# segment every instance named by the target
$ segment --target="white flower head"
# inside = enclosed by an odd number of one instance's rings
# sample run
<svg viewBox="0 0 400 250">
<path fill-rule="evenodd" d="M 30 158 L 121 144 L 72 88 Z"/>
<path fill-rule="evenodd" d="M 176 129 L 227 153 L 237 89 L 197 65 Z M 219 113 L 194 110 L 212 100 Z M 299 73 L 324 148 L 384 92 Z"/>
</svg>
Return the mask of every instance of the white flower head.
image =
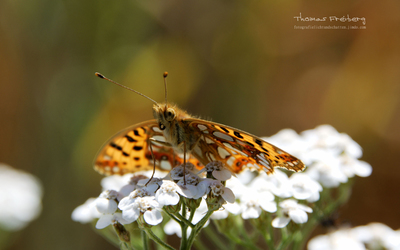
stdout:
<svg viewBox="0 0 400 250">
<path fill-rule="evenodd" d="M 292 188 L 293 197 L 299 200 L 306 200 L 310 202 L 314 202 L 318 200 L 319 200 L 320 195 L 319 194 L 322 190 L 323 189 L 321 185 L 316 181 L 314 180 L 308 175 L 304 173 L 294 173 L 290 178 L 290 180 Z"/>
<path fill-rule="evenodd" d="M 309 241 L 307 246 L 309 250 L 339 250 L 343 249 L 360 250 L 364 250 L 366 249 L 364 245 L 350 234 L 349 230 L 340 230 L 335 232 L 328 235 L 320 235 L 313 238 Z"/>
<path fill-rule="evenodd" d="M 120 195 L 117 191 L 113 190 L 106 190 L 101 193 L 99 197 L 95 200 L 95 206 L 100 214 L 99 220 L 97 221 L 96 226 L 97 229 L 102 229 L 106 227 L 111 224 L 115 223 L 117 221 L 121 223 L 122 224 L 127 224 L 127 221 L 122 218 L 121 213 L 117 211 L 118 205 L 117 200 Z"/>
<path fill-rule="evenodd" d="M 207 172 L 211 172 L 213 176 L 214 177 L 218 180 L 223 181 L 225 181 L 231 178 L 232 174 L 230 170 L 223 165 L 222 162 L 218 161 L 213 161 L 209 163 L 208 163 L 203 170 L 204 170 Z"/>
<path fill-rule="evenodd" d="M 336 129 L 329 125 L 319 125 L 321 126 L 317 126 L 315 129 L 307 130 L 302 132 L 301 135 L 307 142 L 307 144 L 313 147 L 326 149 L 329 150 L 336 155 L 340 154 L 343 150 L 343 149 L 340 144 L 341 135 L 340 134 Z"/>
<path fill-rule="evenodd" d="M 359 226 L 351 229 L 351 234 L 358 240 L 367 245 L 372 249 L 400 249 L 400 234 L 389 227 L 381 223 L 374 222 L 364 226 Z"/>
<path fill-rule="evenodd" d="M 89 198 L 85 203 L 75 208 L 71 216 L 72 220 L 83 223 L 88 223 L 101 216 L 101 213 L 97 210 L 96 206 L 96 202 L 97 198 Z"/>
<path fill-rule="evenodd" d="M 349 156 L 353 158 L 360 158 L 362 155 L 362 149 L 360 145 L 356 142 L 348 135 L 344 133 L 341 133 L 339 143 L 342 145 L 344 153 Z"/>
<path fill-rule="evenodd" d="M 35 176 L 23 171 L 15 169 L 5 164 L 1 163 L 0 164 L 0 227 L 8 231 L 16 231 L 21 229 L 28 225 L 28 223 L 38 217 L 42 209 L 41 199 L 43 191 L 39 180 Z"/>
<path fill-rule="evenodd" d="M 150 225 L 156 225 L 160 223 L 163 219 L 160 211 L 161 207 L 159 203 L 155 199 L 155 197 L 151 196 L 144 197 L 135 197 L 133 200 L 129 197 L 125 197 L 120 203 L 118 207 L 122 210 L 122 218 L 131 223 L 139 218 L 140 215 L 143 215 L 144 221 Z M 124 199 L 128 199 L 125 202 Z"/>
<path fill-rule="evenodd" d="M 362 177 L 366 177 L 370 176 L 372 172 L 372 168 L 371 165 L 366 162 L 356 159 L 345 154 L 340 156 L 341 163 L 340 167 L 342 171 L 348 178 L 352 178 L 356 175 Z"/>
<path fill-rule="evenodd" d="M 96 224 L 96 228 L 98 229 L 102 229 L 107 227 L 108 226 L 117 222 L 121 223 L 122 224 L 128 224 L 131 222 L 126 221 L 122 216 L 121 212 L 114 212 L 116 213 L 105 214 L 101 215 Z"/>
<path fill-rule="evenodd" d="M 111 214 L 115 212 L 117 210 L 118 204 L 117 202 L 119 194 L 117 191 L 113 190 L 107 190 L 102 192 L 95 202 L 97 210 L 102 214 Z"/>
<path fill-rule="evenodd" d="M 178 180 L 183 179 L 183 176 L 188 174 L 194 172 L 195 168 L 195 167 L 192 163 L 188 162 L 184 165 L 183 164 L 175 167 L 171 170 L 169 174 L 172 180 Z"/>
<path fill-rule="evenodd" d="M 325 235 L 320 235 L 311 239 L 308 244 L 308 249 L 313 250 L 324 250 L 354 249 L 358 250 L 371 249 L 400 249 L 400 234 L 384 224 L 375 222 L 364 226 L 360 226 L 353 228 L 343 228 Z"/>
<path fill-rule="evenodd" d="M 182 191 L 180 186 L 174 182 L 169 180 L 163 180 L 161 186 L 157 191 L 155 195 L 155 198 L 161 206 L 172 205 L 177 205 L 180 199 L 180 195 L 178 194 L 184 195 L 184 192 Z"/>
<path fill-rule="evenodd" d="M 276 228 L 282 228 L 286 226 L 292 219 L 294 223 L 301 224 L 307 222 L 308 218 L 308 217 L 306 212 L 311 213 L 312 211 L 313 210 L 309 207 L 301 204 L 298 204 L 296 200 L 292 199 L 288 199 L 283 201 L 279 203 L 279 207 L 281 207 L 283 216 L 280 216 L 276 217 L 272 222 L 272 226 Z"/>
<path fill-rule="evenodd" d="M 229 214 L 230 213 L 235 215 L 240 214 L 241 210 L 241 206 L 236 202 L 232 203 L 227 203 L 223 205 L 223 207 L 213 213 L 210 218 L 215 220 L 219 220 L 227 218 Z"/>
<path fill-rule="evenodd" d="M 313 164 L 308 166 L 306 173 L 313 179 L 317 181 L 325 187 L 329 188 L 338 187 L 342 183 L 346 183 L 348 180 L 348 178 L 342 170 L 341 165 L 340 159 L 336 156 L 333 155 L 326 151 L 320 150 L 319 152 L 315 151 L 314 157 L 318 158 Z"/>
<path fill-rule="evenodd" d="M 275 195 L 282 198 L 287 198 L 292 196 L 292 186 L 286 173 L 278 169 L 275 169 L 274 173 L 270 175 L 269 175 L 262 173 L 257 177 L 256 177 L 250 185 L 253 188 L 259 192 L 264 191 L 269 191 L 273 193 Z"/>
<path fill-rule="evenodd" d="M 201 178 L 197 175 L 193 173 L 190 173 L 185 176 L 185 180 L 183 178 L 177 182 L 177 184 L 180 188 L 181 194 L 188 198 L 193 199 L 197 199 L 205 195 L 206 193 L 207 188 L 205 186 L 199 185 L 197 185 L 201 182 Z M 185 182 L 186 180 L 186 184 L 185 186 Z"/>
<path fill-rule="evenodd" d="M 153 192 L 149 192 L 146 188 L 138 188 L 131 192 L 128 196 L 123 198 L 119 203 L 120 206 L 122 203 L 122 206 L 125 205 L 125 202 L 133 200 L 139 197 L 153 196 L 154 194 Z"/>
<path fill-rule="evenodd" d="M 221 197 L 226 201 L 232 203 L 235 201 L 235 196 L 231 190 L 223 185 L 220 181 L 216 180 L 208 179 L 206 179 L 199 183 L 200 188 L 201 187 L 205 187 L 206 193 L 211 193 L 212 196 L 217 197 Z"/>
<path fill-rule="evenodd" d="M 248 189 L 248 193 L 246 196 L 242 196 L 241 199 L 242 217 L 243 219 L 258 218 L 261 214 L 262 210 L 272 213 L 277 211 L 277 206 L 275 202 L 274 201 L 275 197 L 274 196 L 271 192 L 267 191 L 259 192 L 255 192 L 250 189 Z"/>
<path fill-rule="evenodd" d="M 128 180 L 127 184 L 126 184 L 119 189 L 119 191 L 123 196 L 127 196 L 128 195 L 138 187 L 138 185 L 139 181 L 144 179 L 148 179 L 149 178 L 144 175 L 134 175 Z"/>
<path fill-rule="evenodd" d="M 140 179 L 136 185 L 142 189 L 144 189 L 149 192 L 154 194 L 158 188 L 162 185 L 162 181 L 164 181 L 160 178 L 153 177 L 149 182 L 149 180 L 148 178 L 144 179 Z"/>
</svg>

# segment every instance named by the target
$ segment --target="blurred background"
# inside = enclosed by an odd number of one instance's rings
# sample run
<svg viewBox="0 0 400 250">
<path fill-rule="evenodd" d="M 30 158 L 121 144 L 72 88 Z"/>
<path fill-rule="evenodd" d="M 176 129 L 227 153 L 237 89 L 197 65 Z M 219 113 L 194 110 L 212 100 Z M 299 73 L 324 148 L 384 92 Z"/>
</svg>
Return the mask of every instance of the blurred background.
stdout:
<svg viewBox="0 0 400 250">
<path fill-rule="evenodd" d="M 0 5 L 0 132 L 0 161 L 34 174 L 42 181 L 44 189 L 43 208 L 41 216 L 16 235 L 9 249 L 114 249 L 88 226 L 72 221 L 71 214 L 74 208 L 100 193 L 100 181 L 102 176 L 93 170 L 92 161 L 97 151 L 108 138 L 123 128 L 152 118 L 151 102 L 133 93 L 101 80 L 93 75 L 97 71 L 158 101 L 164 101 L 162 72 L 169 71 L 168 99 L 193 114 L 241 129 L 260 136 L 270 136 L 285 128 L 292 128 L 299 132 L 324 124 L 330 124 L 340 131 L 348 134 L 364 148 L 363 160 L 373 165 L 373 174 L 367 178 L 357 178 L 350 202 L 340 210 L 339 219 L 356 226 L 375 221 L 382 222 L 395 229 L 400 228 L 399 154 L 400 148 L 400 2 L 395 0 L 371 1 L 231 1 L 188 1 L 174 0 L 168 1 L 106 0 L 68 1 L 39 0 L 29 1 L 1 0 Z M 295 17 L 300 14 L 304 17 L 346 16 L 366 18 L 366 29 L 340 30 L 294 29 L 294 25 L 350 25 L 340 23 L 297 22 Z M 363 25 L 359 22 L 351 25 Z"/>
</svg>

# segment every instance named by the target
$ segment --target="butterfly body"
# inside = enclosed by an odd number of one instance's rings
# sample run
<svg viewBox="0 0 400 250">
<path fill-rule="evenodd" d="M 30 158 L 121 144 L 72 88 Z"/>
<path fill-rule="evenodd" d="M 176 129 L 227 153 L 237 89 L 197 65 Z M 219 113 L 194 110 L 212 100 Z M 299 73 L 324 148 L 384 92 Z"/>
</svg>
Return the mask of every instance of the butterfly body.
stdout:
<svg viewBox="0 0 400 250">
<path fill-rule="evenodd" d="M 184 111 L 180 109 L 175 106 L 171 106 L 168 104 L 162 104 L 158 105 L 153 105 L 153 117 L 157 120 L 159 128 L 163 131 L 166 141 L 177 153 L 190 153 L 195 145 L 197 144 L 200 135 L 194 131 L 188 125 L 185 121 L 192 117 Z"/>
<path fill-rule="evenodd" d="M 154 164 L 157 169 L 167 171 L 184 161 L 193 163 L 198 168 L 203 168 L 208 162 L 219 161 L 234 173 L 239 173 L 245 169 L 263 171 L 268 174 L 273 173 L 275 166 L 298 172 L 305 168 L 304 164 L 297 158 L 256 136 L 232 127 L 192 117 L 186 112 L 166 102 L 162 105 L 154 101 L 153 114 L 155 119 L 134 125 L 123 130 L 114 136 L 102 147 L 95 160 L 95 168 L 98 172 L 107 175 L 132 173 L 153 168 Z M 108 79 L 97 73 L 99 77 Z"/>
</svg>

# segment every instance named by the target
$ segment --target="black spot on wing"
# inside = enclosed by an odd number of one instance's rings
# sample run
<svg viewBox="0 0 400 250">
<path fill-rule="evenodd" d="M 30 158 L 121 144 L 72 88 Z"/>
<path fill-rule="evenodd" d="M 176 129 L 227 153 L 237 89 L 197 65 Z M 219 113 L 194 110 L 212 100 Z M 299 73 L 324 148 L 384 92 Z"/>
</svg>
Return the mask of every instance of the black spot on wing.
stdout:
<svg viewBox="0 0 400 250">
<path fill-rule="evenodd" d="M 112 141 L 109 145 L 114 148 L 120 151 L 123 149 L 121 148 L 123 147 L 119 146 L 113 142 Z"/>
<path fill-rule="evenodd" d="M 221 126 L 219 126 L 224 132 L 229 133 L 229 130 Z"/>
<path fill-rule="evenodd" d="M 234 134 L 237 138 L 242 139 L 243 139 L 243 137 L 239 132 L 235 131 L 234 130 Z"/>
<path fill-rule="evenodd" d="M 139 136 L 139 132 L 136 128 L 134 131 L 133 129 L 133 132 L 135 136 Z"/>
<path fill-rule="evenodd" d="M 252 147 L 254 147 L 254 144 L 251 143 L 247 141 L 245 143 Z"/>
<path fill-rule="evenodd" d="M 264 152 L 270 153 L 269 152 L 266 148 L 262 147 L 261 147 L 263 151 L 264 149 Z"/>
<path fill-rule="evenodd" d="M 136 140 L 130 136 L 129 135 L 125 135 L 125 138 L 130 142 L 137 142 L 137 140 Z"/>
<path fill-rule="evenodd" d="M 263 144 L 263 143 L 260 139 L 256 138 L 254 138 L 254 142 L 260 146 L 264 145 Z"/>
<path fill-rule="evenodd" d="M 136 151 L 139 151 L 143 149 L 143 147 L 141 146 L 135 146 L 132 148 Z"/>
</svg>

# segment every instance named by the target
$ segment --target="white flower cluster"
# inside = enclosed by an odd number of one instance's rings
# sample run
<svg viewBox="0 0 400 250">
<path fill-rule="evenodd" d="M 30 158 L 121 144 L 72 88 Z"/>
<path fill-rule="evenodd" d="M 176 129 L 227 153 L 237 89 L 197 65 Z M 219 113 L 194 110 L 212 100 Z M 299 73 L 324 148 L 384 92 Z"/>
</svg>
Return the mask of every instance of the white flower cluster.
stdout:
<svg viewBox="0 0 400 250">
<path fill-rule="evenodd" d="M 318 201 L 323 187 L 328 188 L 338 187 L 342 183 L 346 182 L 355 175 L 365 177 L 371 175 L 372 169 L 368 163 L 358 160 L 362 155 L 362 148 L 346 134 L 339 133 L 332 127 L 328 125 L 323 125 L 314 129 L 305 131 L 299 135 L 294 130 L 286 129 L 271 137 L 264 139 L 300 158 L 308 166 L 304 172 L 291 174 L 290 178 L 285 172 L 275 169 L 274 175 L 267 175 L 262 173 L 258 175 L 249 172 L 245 172 L 227 181 L 227 187 L 231 188 L 236 196 L 237 203 L 224 205 L 225 210 L 214 213 L 212 219 L 222 219 L 228 217 L 228 212 L 241 215 L 243 219 L 258 218 L 262 211 L 273 213 L 277 212 L 278 216 L 272 221 L 272 226 L 276 228 L 283 228 L 291 221 L 300 224 L 307 222 L 308 218 L 307 213 L 312 213 L 312 208 L 297 202 L 304 201 L 311 203 Z"/>
<path fill-rule="evenodd" d="M 144 222 L 150 225 L 156 225 L 162 222 L 163 219 L 161 211 L 164 206 L 176 206 L 180 201 L 181 197 L 192 199 L 200 199 L 208 195 L 216 198 L 219 203 L 223 205 L 226 201 L 232 203 L 236 200 L 233 192 L 222 184 L 220 179 L 213 179 L 205 178 L 201 172 L 197 172 L 192 163 L 187 163 L 184 169 L 183 165 L 175 167 L 165 178 L 153 178 L 148 184 L 149 178 L 144 175 L 134 175 L 130 174 L 123 176 L 113 176 L 105 177 L 102 182 L 103 191 L 98 198 L 91 198 L 84 204 L 76 208 L 72 214 L 72 219 L 83 223 L 87 223 L 98 217 L 96 228 L 101 229 L 106 227 L 111 224 L 118 222 L 121 224 L 129 224 L 135 221 L 142 215 Z M 207 171 L 217 173 L 213 176 L 221 176 L 225 178 L 227 174 L 225 170 L 219 168 L 212 170 L 218 163 L 212 162 L 206 166 Z M 197 209 L 195 217 L 201 218 L 201 210 Z M 148 172 L 146 173 L 148 176 L 152 173 Z"/>
<path fill-rule="evenodd" d="M 20 230 L 26 226 L 31 221 L 38 217 L 42 209 L 41 198 L 42 200 L 42 188 L 38 179 L 34 176 L 23 171 L 14 169 L 7 165 L 0 163 L 0 228 L 10 231 L 15 231 Z"/>
<path fill-rule="evenodd" d="M 371 223 L 364 226 L 359 226 L 354 228 L 342 229 L 335 231 L 326 235 L 320 235 L 313 238 L 308 242 L 308 250 L 337 250 L 341 249 L 362 250 L 380 250 L 378 249 L 396 250 L 400 250 L 400 229 L 396 231 L 385 225 L 380 223 Z"/>
<path fill-rule="evenodd" d="M 273 136 L 265 139 L 275 145 L 282 148 L 300 158 L 307 166 L 305 173 L 313 179 L 319 182 L 323 187 L 330 188 L 338 187 L 340 184 L 345 183 L 351 178 L 355 176 L 366 177 L 370 175 L 372 171 L 371 166 L 366 162 L 358 160 L 362 155 L 362 148 L 346 134 L 337 132 L 331 125 L 322 125 L 310 130 L 303 131 L 300 135 L 290 129 L 285 129 Z"/>
<path fill-rule="evenodd" d="M 163 219 L 161 209 L 165 206 L 172 206 L 177 205 L 182 197 L 195 200 L 207 196 L 218 197 L 217 202 L 221 205 L 227 201 L 219 211 L 212 213 L 211 219 L 224 219 L 230 214 L 241 215 L 243 219 L 256 219 L 264 212 L 277 214 L 272 221 L 272 226 L 276 228 L 283 228 L 291 221 L 298 224 L 302 224 L 308 221 L 308 213 L 313 213 L 312 209 L 305 204 L 314 203 L 320 199 L 320 193 L 324 188 L 334 188 L 347 181 L 356 175 L 363 177 L 370 176 L 372 169 L 370 165 L 357 159 L 362 155 L 361 147 L 346 134 L 339 133 L 332 127 L 328 125 L 323 125 L 311 130 L 304 131 L 300 135 L 292 130 L 286 129 L 271 137 L 264 139 L 298 157 L 308 166 L 304 172 L 291 174 L 276 169 L 273 175 L 246 171 L 234 177 L 220 162 L 211 162 L 202 170 L 197 173 L 193 165 L 187 163 L 185 174 L 182 166 L 175 167 L 167 176 L 161 179 L 155 178 L 147 185 L 148 178 L 144 176 L 137 176 L 127 175 L 122 177 L 114 176 L 103 178 L 102 185 L 105 191 L 96 199 L 88 200 L 85 204 L 75 209 L 72 216 L 75 221 L 87 222 L 99 217 L 96 227 L 103 228 L 116 221 L 122 224 L 130 223 L 138 219 L 142 215 L 145 222 L 151 225 L 158 225 Z M 164 228 L 166 233 L 180 235 L 181 231 L 177 222 L 170 220 Z M 204 201 L 196 211 L 192 223 L 199 221 L 207 210 L 208 205 Z M 211 173 L 214 179 L 204 178 L 204 172 Z"/>
</svg>

